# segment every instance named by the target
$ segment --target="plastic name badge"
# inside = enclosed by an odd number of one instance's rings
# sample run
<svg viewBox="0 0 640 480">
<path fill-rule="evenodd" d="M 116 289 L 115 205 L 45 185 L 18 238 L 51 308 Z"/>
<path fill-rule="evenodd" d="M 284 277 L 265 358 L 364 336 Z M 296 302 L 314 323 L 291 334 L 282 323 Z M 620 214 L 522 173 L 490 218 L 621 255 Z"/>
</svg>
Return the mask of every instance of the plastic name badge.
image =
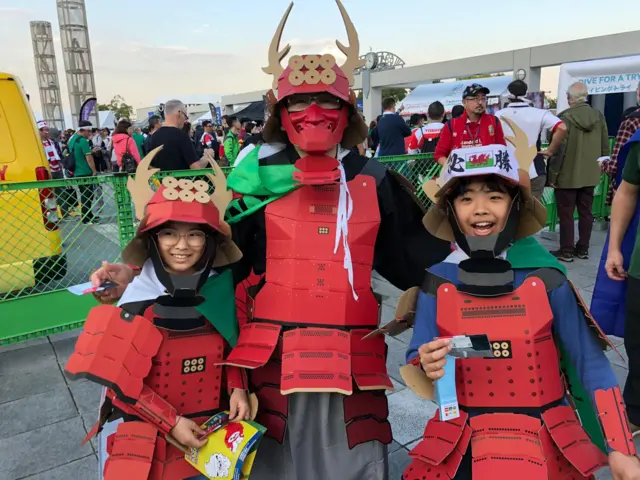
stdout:
<svg viewBox="0 0 640 480">
<path fill-rule="evenodd" d="M 440 414 L 440 421 L 446 421 L 455 419 L 460 416 L 459 406 L 457 396 L 455 376 L 455 364 L 456 358 L 450 355 L 446 355 L 446 363 L 444 367 L 445 375 L 435 382 L 435 400 L 438 406 Z"/>
<path fill-rule="evenodd" d="M 222 412 L 208 419 L 201 427 L 209 432 L 207 445 L 199 449 L 191 447 L 184 458 L 208 479 L 227 480 L 239 480 L 248 479 L 252 468 L 259 443 L 265 433 L 266 428 L 252 421 L 228 422 L 228 412 Z"/>
</svg>

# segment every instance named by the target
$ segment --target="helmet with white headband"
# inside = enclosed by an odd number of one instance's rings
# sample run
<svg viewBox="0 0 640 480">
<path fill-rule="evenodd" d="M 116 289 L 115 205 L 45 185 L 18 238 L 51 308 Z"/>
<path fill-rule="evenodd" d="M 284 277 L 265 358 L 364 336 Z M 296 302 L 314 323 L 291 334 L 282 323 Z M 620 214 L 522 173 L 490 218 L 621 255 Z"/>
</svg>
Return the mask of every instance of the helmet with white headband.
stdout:
<svg viewBox="0 0 640 480">
<path fill-rule="evenodd" d="M 434 203 L 424 217 L 423 224 L 430 233 L 441 239 L 454 242 L 466 253 L 471 256 L 499 255 L 514 241 L 535 234 L 543 228 L 546 222 L 546 208 L 531 194 L 531 185 L 528 170 L 537 152 L 536 146 L 530 146 L 525 132 L 508 118 L 502 118 L 514 132 L 514 137 L 506 137 L 507 141 L 513 145 L 514 151 L 510 152 L 505 145 L 491 145 L 458 149 L 452 151 L 438 178 L 427 181 L 423 186 L 423 190 Z M 453 208 L 451 194 L 463 178 L 495 175 L 503 179 L 516 190 L 504 228 L 498 233 L 484 237 L 477 237 L 466 235 L 461 230 Z"/>
<path fill-rule="evenodd" d="M 269 65 L 262 70 L 273 76 L 273 89 L 267 95 L 272 108 L 271 115 L 265 126 L 263 137 L 268 142 L 290 142 L 309 155 L 323 156 L 328 151 L 339 144 L 346 148 L 350 148 L 360 143 L 366 138 L 367 128 L 361 116 L 356 109 L 356 97 L 351 88 L 354 83 L 354 71 L 364 65 L 364 61 L 359 58 L 359 39 L 354 26 L 341 1 L 336 0 L 347 30 L 349 47 L 336 40 L 337 47 L 346 55 L 346 61 L 340 66 L 332 54 L 307 54 L 291 56 L 286 67 L 282 66 L 281 61 L 291 50 L 290 44 L 280 50 L 280 41 L 286 21 L 293 7 L 293 1 L 289 6 L 278 26 L 269 48 Z"/>
</svg>

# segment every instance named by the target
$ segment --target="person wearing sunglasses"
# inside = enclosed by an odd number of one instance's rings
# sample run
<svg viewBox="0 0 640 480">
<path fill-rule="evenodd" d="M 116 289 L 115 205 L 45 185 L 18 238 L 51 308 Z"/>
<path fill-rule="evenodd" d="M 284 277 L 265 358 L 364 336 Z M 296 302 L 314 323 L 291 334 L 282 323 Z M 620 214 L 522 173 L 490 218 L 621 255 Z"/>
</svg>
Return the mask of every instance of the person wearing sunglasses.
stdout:
<svg viewBox="0 0 640 480">
<path fill-rule="evenodd" d="M 198 158 L 194 144 L 188 134 L 183 132 L 184 125 L 189 119 L 186 106 L 180 100 L 169 100 L 165 105 L 165 120 L 163 125 L 149 138 L 149 148 L 154 149 L 162 145 L 164 148 L 155 156 L 152 166 L 163 171 L 170 171 L 207 168 L 208 162 L 205 157 Z"/>
</svg>

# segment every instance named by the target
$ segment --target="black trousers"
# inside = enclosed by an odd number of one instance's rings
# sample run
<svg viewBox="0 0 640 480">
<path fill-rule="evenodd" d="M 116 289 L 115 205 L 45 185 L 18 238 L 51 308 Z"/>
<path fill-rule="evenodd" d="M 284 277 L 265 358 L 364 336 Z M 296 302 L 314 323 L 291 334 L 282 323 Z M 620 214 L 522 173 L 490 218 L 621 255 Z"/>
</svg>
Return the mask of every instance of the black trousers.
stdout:
<svg viewBox="0 0 640 480">
<path fill-rule="evenodd" d="M 95 185 L 91 184 L 89 185 L 80 185 L 78 186 L 80 193 L 81 203 L 82 223 L 88 223 L 94 221 L 95 217 L 92 211 L 92 207 L 94 190 Z"/>
<path fill-rule="evenodd" d="M 630 422 L 637 426 L 640 426 L 640 279 L 629 276 L 627 282 L 624 335 L 624 344 L 628 357 L 628 364 L 629 370 L 623 394 Z"/>
</svg>

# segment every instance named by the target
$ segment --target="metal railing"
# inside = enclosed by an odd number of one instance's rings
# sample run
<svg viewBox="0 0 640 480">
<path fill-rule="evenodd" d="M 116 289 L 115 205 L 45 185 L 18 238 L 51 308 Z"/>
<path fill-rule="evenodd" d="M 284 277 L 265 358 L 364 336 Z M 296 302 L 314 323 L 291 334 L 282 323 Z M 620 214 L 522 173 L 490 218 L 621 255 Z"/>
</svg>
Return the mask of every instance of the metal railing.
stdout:
<svg viewBox="0 0 640 480">
<path fill-rule="evenodd" d="M 32 182 L 0 184 L 0 345 L 18 342 L 80 327 L 95 301 L 91 295 L 76 296 L 68 292 L 67 288 L 87 281 L 91 272 L 100 266 L 102 261 L 114 262 L 119 260 L 121 251 L 134 236 L 137 223 L 131 198 L 127 189 L 127 174 L 115 174 L 92 177 Z M 421 189 L 422 184 L 439 173 L 440 167 L 429 154 L 379 158 L 385 166 L 402 174 L 414 185 L 417 197 L 427 208 L 431 203 Z M 609 215 L 605 203 L 609 177 L 603 176 L 594 201 L 594 216 L 601 217 Z M 546 189 L 543 199 L 548 208 L 547 226 L 553 231 L 558 220 L 553 190 Z M 191 170 L 159 174 L 151 180 L 157 185 L 163 175 L 207 179 L 204 174 L 210 170 Z"/>
</svg>

